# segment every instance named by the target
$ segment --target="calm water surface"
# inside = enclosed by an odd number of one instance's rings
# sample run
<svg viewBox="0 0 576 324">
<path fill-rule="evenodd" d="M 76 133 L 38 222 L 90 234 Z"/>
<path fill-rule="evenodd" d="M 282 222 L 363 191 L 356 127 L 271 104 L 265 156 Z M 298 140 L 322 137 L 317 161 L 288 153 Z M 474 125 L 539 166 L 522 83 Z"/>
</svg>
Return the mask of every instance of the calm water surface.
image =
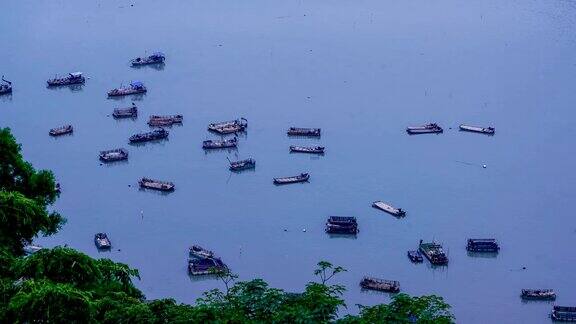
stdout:
<svg viewBox="0 0 576 324">
<path fill-rule="evenodd" d="M 92 1 L 4 0 L 0 14 L 0 73 L 15 83 L 13 96 L 0 98 L 0 126 L 9 126 L 23 145 L 25 157 L 39 168 L 53 169 L 64 190 L 56 207 L 69 221 L 57 236 L 37 240 L 46 247 L 67 244 L 95 257 L 107 257 L 139 268 L 143 279 L 137 283 L 149 298 L 172 297 L 190 304 L 206 290 L 223 286 L 215 280 L 191 280 L 186 274 L 187 247 L 195 242 L 216 251 L 242 279 L 262 278 L 286 291 L 302 291 L 318 260 L 328 260 L 349 270 L 334 281 L 346 285 L 347 312 L 356 312 L 355 304 L 369 305 L 389 301 L 389 295 L 361 292 L 357 284 L 364 274 L 399 280 L 403 291 L 412 295 L 439 294 L 451 304 L 460 323 L 545 323 L 552 304 L 520 301 L 520 288 L 555 288 L 558 295 L 557 304 L 576 305 L 575 264 L 576 222 L 571 204 L 576 186 L 574 140 L 576 65 L 576 4 L 572 1 L 514 0 L 362 1 L 137 1 Z M 207 123 L 245 116 L 251 124 L 237 151 L 204 153 L 200 141 L 217 137 L 206 132 Z M 168 141 L 137 146 L 127 145 L 129 135 L 147 129 L 148 114 L 184 114 L 184 126 L 171 128 Z M 128 106 L 133 99 L 109 100 L 104 93 L 135 78 L 144 82 L 150 91 L 136 101 L 141 113 L 137 120 L 114 121 L 110 116 L 114 107 Z M 415 266 L 408 261 L 405 250 L 416 248 L 419 239 L 440 241 L 449 252 L 450 266 L 434 269 L 426 262 Z M 330 238 L 322 231 L 328 215 L 357 216 L 361 231 L 356 239 Z M 503 247 L 497 257 L 470 257 L 464 246 L 469 237 L 495 237 Z M 48 77 L 78 70 L 91 77 L 81 90 L 45 88 Z M 175 181 L 176 192 L 166 195 L 137 190 L 137 179 L 143 176 Z M 161 49 L 168 57 L 163 69 L 129 67 L 129 58 Z M 131 156 L 127 163 L 100 166 L 98 150 L 127 146 Z M 434 121 L 446 128 L 443 135 L 406 136 L 405 126 Z M 285 131 L 289 126 L 322 127 L 321 140 L 286 138 Z M 227 159 L 251 157 L 257 159 L 257 170 L 234 175 L 227 170 Z M 408 216 L 400 221 L 370 207 L 372 201 L 382 199 L 407 210 Z M 309 184 L 274 187 L 271 178 L 308 171 L 312 176 Z M 325 157 L 288 154 L 289 144 L 319 144 L 327 147 Z M 98 254 L 92 241 L 94 232 L 107 231 L 115 248 L 112 253 Z M 492 137 L 456 131 L 460 123 L 496 126 L 497 134 Z M 49 138 L 48 129 L 68 123 L 75 125 L 74 136 Z"/>
</svg>

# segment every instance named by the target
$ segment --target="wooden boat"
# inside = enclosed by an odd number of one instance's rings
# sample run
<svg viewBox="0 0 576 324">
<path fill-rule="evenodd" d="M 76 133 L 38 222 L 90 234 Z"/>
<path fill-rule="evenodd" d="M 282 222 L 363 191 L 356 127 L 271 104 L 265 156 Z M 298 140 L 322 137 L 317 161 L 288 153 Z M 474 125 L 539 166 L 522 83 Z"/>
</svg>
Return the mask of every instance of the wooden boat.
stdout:
<svg viewBox="0 0 576 324">
<path fill-rule="evenodd" d="M 558 306 L 553 306 L 553 309 L 551 315 L 552 320 L 557 321 L 572 322 L 576 322 L 576 307 Z"/>
<path fill-rule="evenodd" d="M 131 107 L 123 108 L 115 108 L 113 112 L 113 117 L 116 118 L 136 118 L 138 113 L 137 107 L 133 102 Z"/>
<path fill-rule="evenodd" d="M 387 292 L 396 293 L 400 291 L 400 285 L 399 281 L 387 280 L 371 277 L 365 277 L 361 280 L 360 285 L 363 289 L 367 289 Z"/>
<path fill-rule="evenodd" d="M 72 133 L 73 132 L 73 128 L 72 125 L 67 125 L 55 128 L 54 128 L 49 131 L 49 135 L 54 136 L 59 136 Z"/>
<path fill-rule="evenodd" d="M 128 152 L 126 149 L 122 148 L 118 148 L 118 149 L 107 150 L 103 151 L 100 152 L 99 159 L 104 162 L 112 162 L 117 161 L 124 160 L 128 159 Z"/>
<path fill-rule="evenodd" d="M 94 241 L 97 248 L 101 250 L 107 249 L 111 249 L 111 243 L 106 233 L 96 233 L 94 237 Z"/>
<path fill-rule="evenodd" d="M 48 86 L 52 87 L 55 86 L 63 86 L 68 85 L 81 84 L 85 83 L 85 78 L 82 74 L 82 72 L 72 72 L 74 73 L 70 73 L 66 76 L 62 77 L 57 77 L 53 79 L 49 79 L 47 82 Z"/>
<path fill-rule="evenodd" d="M 216 149 L 229 148 L 233 148 L 237 147 L 237 139 L 235 136 L 234 138 L 225 140 L 209 140 L 203 141 L 203 148 L 206 149 Z"/>
<path fill-rule="evenodd" d="M 139 182 L 140 187 L 143 188 L 162 191 L 174 191 L 175 186 L 174 183 L 170 182 L 166 182 L 143 177 Z"/>
<path fill-rule="evenodd" d="M 248 126 L 248 122 L 245 118 L 241 118 L 236 120 L 208 124 L 208 130 L 222 135 L 236 133 L 245 131 Z"/>
<path fill-rule="evenodd" d="M 110 97 L 121 96 L 137 94 L 146 93 L 147 91 L 146 87 L 144 86 L 142 82 L 138 81 L 132 81 L 128 87 L 122 87 L 110 90 L 108 93 L 109 98 Z"/>
<path fill-rule="evenodd" d="M 1 79 L 4 82 L 0 84 L 0 95 L 13 93 L 12 92 L 12 82 L 9 81 L 3 78 L 5 77 L 3 75 Z"/>
<path fill-rule="evenodd" d="M 421 253 L 417 250 L 412 250 L 407 252 L 408 257 L 411 261 L 415 263 L 419 263 L 423 262 L 423 258 Z"/>
<path fill-rule="evenodd" d="M 459 126 L 460 130 L 465 131 L 480 133 L 491 135 L 495 134 L 495 128 L 493 127 L 485 127 L 466 125 L 462 124 Z"/>
<path fill-rule="evenodd" d="M 229 169 L 232 171 L 240 171 L 248 169 L 252 169 L 255 168 L 256 162 L 254 159 L 250 158 L 248 159 L 237 161 L 231 161 L 229 160 L 230 165 Z"/>
<path fill-rule="evenodd" d="M 334 216 L 330 216 L 327 221 L 326 224 L 325 232 L 331 234 L 351 234 L 356 235 L 359 231 L 357 222 L 355 217 Z"/>
<path fill-rule="evenodd" d="M 220 258 L 213 257 L 211 258 L 193 258 L 189 259 L 188 264 L 188 270 L 190 275 L 208 275 L 213 273 L 213 271 L 227 271 L 227 267 Z"/>
<path fill-rule="evenodd" d="M 273 180 L 274 184 L 279 184 L 277 185 L 283 184 L 287 184 L 303 182 L 308 182 L 309 178 L 310 177 L 308 173 L 301 173 L 300 175 L 294 176 L 284 177 L 274 178 Z"/>
<path fill-rule="evenodd" d="M 299 136 L 316 137 L 320 137 L 321 135 L 321 129 L 319 128 L 304 128 L 290 127 L 287 133 L 290 136 Z"/>
<path fill-rule="evenodd" d="M 212 251 L 205 249 L 198 245 L 194 245 L 189 248 L 189 257 L 192 258 L 210 258 L 214 257 L 214 253 Z"/>
<path fill-rule="evenodd" d="M 149 141 L 157 140 L 167 138 L 169 134 L 168 131 L 167 131 L 162 128 L 149 132 L 141 133 L 133 135 L 128 139 L 132 143 L 144 142 Z"/>
<path fill-rule="evenodd" d="M 165 59 L 165 55 L 160 52 L 156 52 L 146 57 L 138 57 L 132 60 L 131 61 L 131 65 L 134 66 L 140 66 L 154 64 L 160 64 L 164 63 Z"/>
<path fill-rule="evenodd" d="M 553 289 L 522 289 L 521 293 L 521 297 L 522 299 L 533 300 L 554 300 L 556 299 L 556 295 Z"/>
<path fill-rule="evenodd" d="M 431 264 L 436 265 L 448 265 L 448 259 L 441 245 L 433 242 L 431 243 L 422 243 L 422 239 L 419 245 L 419 249 L 424 256 L 429 260 Z"/>
<path fill-rule="evenodd" d="M 309 147 L 303 146 L 290 146 L 290 152 L 302 153 L 319 154 L 324 154 L 324 150 L 325 148 L 321 146 L 307 146 Z"/>
<path fill-rule="evenodd" d="M 444 131 L 443 130 L 440 126 L 435 123 L 430 123 L 425 125 L 419 126 L 411 126 L 406 128 L 406 131 L 410 134 L 418 134 L 437 133 L 441 133 Z"/>
<path fill-rule="evenodd" d="M 494 253 L 499 251 L 499 246 L 495 239 L 468 239 L 466 249 L 471 252 L 490 252 Z"/>
<path fill-rule="evenodd" d="M 381 201 L 374 201 L 372 205 L 373 207 L 381 210 L 391 214 L 398 217 L 404 217 L 406 214 L 406 212 L 400 208 L 396 208 L 388 204 Z"/>
<path fill-rule="evenodd" d="M 179 124 L 183 122 L 183 116 L 181 115 L 169 115 L 165 116 L 153 115 L 149 117 L 148 125 L 154 127 L 171 126 L 174 124 L 178 123 Z"/>
</svg>

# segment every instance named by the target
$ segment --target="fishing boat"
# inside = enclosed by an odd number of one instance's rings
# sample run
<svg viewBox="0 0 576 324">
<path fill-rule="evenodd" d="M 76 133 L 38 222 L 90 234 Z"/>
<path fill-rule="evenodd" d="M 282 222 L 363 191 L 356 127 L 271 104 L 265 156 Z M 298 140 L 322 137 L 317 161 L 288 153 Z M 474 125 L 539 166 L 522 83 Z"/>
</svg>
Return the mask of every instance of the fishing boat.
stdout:
<svg viewBox="0 0 576 324">
<path fill-rule="evenodd" d="M 131 107 L 123 108 L 115 108 L 112 114 L 114 118 L 136 118 L 138 113 L 138 111 L 137 107 L 133 102 Z"/>
<path fill-rule="evenodd" d="M 47 83 L 49 87 L 58 86 L 72 85 L 77 84 L 81 84 L 85 83 L 85 78 L 82 74 L 82 72 L 72 72 L 74 73 L 70 73 L 66 76 L 62 77 L 57 77 L 53 79 L 48 79 Z"/>
<path fill-rule="evenodd" d="M 192 258 L 210 258 L 214 257 L 214 253 L 212 251 L 205 249 L 202 247 L 198 245 L 194 245 L 189 248 L 189 257 Z"/>
<path fill-rule="evenodd" d="M 54 136 L 59 136 L 72 133 L 73 132 L 73 128 L 72 125 L 67 125 L 59 127 L 51 129 L 50 128 L 49 135 Z"/>
<path fill-rule="evenodd" d="M 576 322 L 576 307 L 558 306 L 553 306 L 553 309 L 551 315 L 552 320 L 557 321 L 572 322 Z"/>
<path fill-rule="evenodd" d="M 444 131 L 443 130 L 440 126 L 435 123 L 430 123 L 425 125 L 419 126 L 411 126 L 406 128 L 407 133 L 410 134 L 418 134 L 437 133 L 441 133 Z"/>
<path fill-rule="evenodd" d="M 433 242 L 429 243 L 424 243 L 420 239 L 419 249 L 422 254 L 429 260 L 431 264 L 436 265 L 448 265 L 448 258 L 445 253 L 441 245 Z"/>
<path fill-rule="evenodd" d="M 2 81 L 2 83 L 0 83 L 0 95 L 13 93 L 12 92 L 12 82 L 9 81 L 3 78 L 5 77 L 3 75 L 1 79 Z"/>
<path fill-rule="evenodd" d="M 360 281 L 360 286 L 364 289 L 396 293 L 400 291 L 400 284 L 398 281 L 388 280 L 371 277 L 365 277 Z"/>
<path fill-rule="evenodd" d="M 461 124 L 459 127 L 461 131 L 465 131 L 472 132 L 481 133 L 490 135 L 494 135 L 495 133 L 495 128 L 493 127 L 484 127 L 467 125 Z"/>
<path fill-rule="evenodd" d="M 423 262 L 423 258 L 421 252 L 417 250 L 411 250 L 407 252 L 407 254 L 408 258 L 414 263 L 419 263 Z"/>
<path fill-rule="evenodd" d="M 143 188 L 161 191 L 174 191 L 175 186 L 174 183 L 170 182 L 161 181 L 143 177 L 139 182 L 140 187 Z"/>
<path fill-rule="evenodd" d="M 94 241 L 97 248 L 101 250 L 110 249 L 111 249 L 111 243 L 106 233 L 96 233 L 94 237 Z"/>
<path fill-rule="evenodd" d="M 354 235 L 359 232 L 358 227 L 357 221 L 355 217 L 339 216 L 330 216 L 327 221 L 326 224 L 325 232 L 331 234 L 350 234 Z"/>
<path fill-rule="evenodd" d="M 230 165 L 229 169 L 232 171 L 240 171 L 250 169 L 254 169 L 256 164 L 255 160 L 251 158 L 248 159 L 236 161 L 232 161 L 228 160 Z"/>
<path fill-rule="evenodd" d="M 222 261 L 220 258 L 212 257 L 210 258 L 190 258 L 188 262 L 188 268 L 189 274 L 194 276 L 201 275 L 207 275 L 212 274 L 216 271 L 227 271 L 228 269 L 226 265 Z"/>
<path fill-rule="evenodd" d="M 167 131 L 162 128 L 149 132 L 141 133 L 133 135 L 128 139 L 132 143 L 144 142 L 149 141 L 157 140 L 167 138 L 169 134 L 168 131 Z"/>
<path fill-rule="evenodd" d="M 160 52 L 156 52 L 146 57 L 138 57 L 132 60 L 131 61 L 131 65 L 135 67 L 138 66 L 148 65 L 153 64 L 159 64 L 164 63 L 165 59 L 165 55 Z"/>
<path fill-rule="evenodd" d="M 324 150 L 325 148 L 321 146 L 290 146 L 290 152 L 300 153 L 319 154 L 324 154 Z"/>
<path fill-rule="evenodd" d="M 396 208 L 384 202 L 380 201 L 374 201 L 372 205 L 373 207 L 381 210 L 391 214 L 398 217 L 404 217 L 406 214 L 406 212 L 400 208 Z"/>
<path fill-rule="evenodd" d="M 147 92 L 147 90 L 143 83 L 139 81 L 132 81 L 128 87 L 122 87 L 110 90 L 108 93 L 108 97 L 113 97 L 129 95 L 145 93 Z"/>
<path fill-rule="evenodd" d="M 521 293 L 521 297 L 522 299 L 533 300 L 554 300 L 556 299 L 556 295 L 553 289 L 522 289 Z"/>
<path fill-rule="evenodd" d="M 241 117 L 240 119 L 229 121 L 208 124 L 208 130 L 222 135 L 235 133 L 244 132 L 248 126 L 247 119 Z"/>
<path fill-rule="evenodd" d="M 321 135 L 321 129 L 319 128 L 304 128 L 290 127 L 287 133 L 290 136 L 299 136 L 316 137 L 320 137 Z"/>
<path fill-rule="evenodd" d="M 124 160 L 128 159 L 128 152 L 126 149 L 122 148 L 118 148 L 116 149 L 101 151 L 99 155 L 99 159 L 104 162 L 112 162 L 117 161 Z"/>
<path fill-rule="evenodd" d="M 499 246 L 496 240 L 494 239 L 468 239 L 466 249 L 470 252 L 488 252 L 495 253 L 499 251 Z"/>
<path fill-rule="evenodd" d="M 308 173 L 301 173 L 300 175 L 294 176 L 285 177 L 273 178 L 273 182 L 278 185 L 296 183 L 302 182 L 306 182 L 309 180 L 309 176 L 310 177 Z"/>
<path fill-rule="evenodd" d="M 183 121 L 183 116 L 181 115 L 169 115 L 163 116 L 157 115 L 153 115 L 149 117 L 148 126 L 155 127 L 171 126 L 174 124 L 181 124 Z"/>
<path fill-rule="evenodd" d="M 237 147 L 237 139 L 235 136 L 234 138 L 225 140 L 209 140 L 203 141 L 203 149 L 216 149 L 229 148 L 233 148 Z"/>
</svg>

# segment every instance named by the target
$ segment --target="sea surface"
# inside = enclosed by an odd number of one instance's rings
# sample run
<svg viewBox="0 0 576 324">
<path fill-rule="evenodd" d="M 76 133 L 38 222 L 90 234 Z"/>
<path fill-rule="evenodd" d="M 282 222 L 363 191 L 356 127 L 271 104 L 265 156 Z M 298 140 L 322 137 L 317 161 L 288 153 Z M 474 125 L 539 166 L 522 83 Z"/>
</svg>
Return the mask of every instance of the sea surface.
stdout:
<svg viewBox="0 0 576 324">
<path fill-rule="evenodd" d="M 572 207 L 576 185 L 576 32 L 576 2 L 564 0 L 487 0 L 231 1 L 123 1 L 3 0 L 0 6 L 0 73 L 13 82 L 14 94 L 0 97 L 0 127 L 10 127 L 35 167 L 53 170 L 63 189 L 55 208 L 69 220 L 57 235 L 35 241 L 43 246 L 67 245 L 95 257 L 106 257 L 139 268 L 142 279 L 136 283 L 149 299 L 169 297 L 191 304 L 206 290 L 224 287 L 218 280 L 190 278 L 187 274 L 187 248 L 197 243 L 216 252 L 242 280 L 263 278 L 272 286 L 295 292 L 303 290 L 320 259 L 348 269 L 330 282 L 346 285 L 344 313 L 357 313 L 356 304 L 371 305 L 390 301 L 389 294 L 361 291 L 358 282 L 366 275 L 401 281 L 401 291 L 412 295 L 439 294 L 450 304 L 459 323 L 547 323 L 553 303 L 520 301 L 521 288 L 555 288 L 558 305 L 576 305 L 576 216 Z M 241 117 L 249 119 L 248 133 L 239 136 L 239 148 L 235 151 L 203 152 L 202 140 L 220 138 L 206 131 L 208 123 Z M 146 130 L 149 114 L 184 114 L 184 125 L 172 127 L 167 141 L 135 146 L 127 144 L 129 135 Z M 419 240 L 441 242 L 449 255 L 450 265 L 433 269 L 428 262 L 411 264 L 405 251 L 417 248 Z M 356 238 L 330 237 L 323 230 L 329 215 L 357 216 L 360 232 Z M 469 256 L 465 249 L 467 238 L 497 238 L 502 249 L 496 257 Z M 80 70 L 89 78 L 83 88 L 46 89 L 47 78 Z M 145 96 L 108 100 L 105 92 L 133 80 L 140 80 L 150 89 Z M 175 182 L 176 191 L 168 194 L 138 190 L 137 180 L 143 176 Z M 130 68 L 129 59 L 161 50 L 168 57 L 163 67 Z M 126 147 L 130 155 L 128 162 L 100 165 L 99 150 Z M 407 136 L 405 126 L 435 122 L 444 127 L 444 134 Z M 323 128 L 321 139 L 288 138 L 285 131 L 291 126 Z M 293 175 L 309 171 L 310 183 L 274 187 L 272 177 Z M 256 171 L 230 173 L 227 159 L 256 158 Z M 377 199 L 407 210 L 407 217 L 399 220 L 370 206 Z M 289 145 L 325 145 L 325 156 L 289 154 Z M 139 107 L 137 120 L 113 120 L 112 109 L 129 106 L 134 101 Z M 92 240 L 95 232 L 107 232 L 115 248 L 109 253 L 98 253 Z M 460 123 L 496 127 L 495 136 L 459 132 Z M 48 136 L 48 129 L 72 123 L 75 134 L 56 138 Z"/>
</svg>

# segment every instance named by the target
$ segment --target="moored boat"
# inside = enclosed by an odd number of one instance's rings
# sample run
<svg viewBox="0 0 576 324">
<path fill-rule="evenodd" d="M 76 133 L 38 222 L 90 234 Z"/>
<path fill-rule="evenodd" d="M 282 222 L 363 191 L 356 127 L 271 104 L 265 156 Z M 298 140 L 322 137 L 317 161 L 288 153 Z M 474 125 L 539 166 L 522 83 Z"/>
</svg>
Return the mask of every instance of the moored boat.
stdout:
<svg viewBox="0 0 576 324">
<path fill-rule="evenodd" d="M 126 149 L 122 148 L 117 148 L 119 149 L 116 149 L 101 151 L 99 155 L 99 159 L 104 162 L 112 162 L 117 161 L 124 160 L 128 159 L 128 152 Z"/>
<path fill-rule="evenodd" d="M 279 184 L 277 185 L 283 184 L 287 184 L 303 182 L 308 182 L 309 178 L 310 177 L 308 173 L 301 173 L 300 175 L 294 176 L 284 177 L 274 178 L 273 180 L 274 184 Z"/>
<path fill-rule="evenodd" d="M 324 154 L 324 150 L 325 148 L 321 146 L 290 146 L 290 152 L 301 153 L 320 154 Z"/>
<path fill-rule="evenodd" d="M 136 118 L 138 113 L 138 111 L 137 107 L 133 102 L 131 107 L 123 108 L 115 108 L 112 114 L 114 118 Z"/>
<path fill-rule="evenodd" d="M 467 125 L 462 124 L 459 126 L 460 130 L 465 131 L 480 133 L 491 135 L 495 134 L 495 128 L 493 127 L 486 127 Z"/>
<path fill-rule="evenodd" d="M 188 262 L 188 268 L 189 274 L 194 276 L 201 275 L 207 275 L 212 274 L 216 271 L 227 271 L 228 267 L 224 264 L 220 258 L 212 257 L 208 258 L 190 258 Z"/>
<path fill-rule="evenodd" d="M 496 240 L 494 239 L 468 239 L 466 249 L 470 252 L 489 252 L 494 253 L 498 252 L 500 248 Z"/>
<path fill-rule="evenodd" d="M 203 141 L 203 149 L 218 149 L 229 148 L 233 148 L 237 147 L 237 139 L 235 136 L 234 138 L 225 140 L 209 140 Z"/>
<path fill-rule="evenodd" d="M 419 263 L 423 262 L 423 258 L 421 252 L 417 250 L 411 250 L 407 252 L 408 258 L 414 263 Z"/>
<path fill-rule="evenodd" d="M 373 207 L 381 210 L 391 214 L 398 217 L 404 217 L 406 214 L 406 212 L 400 208 L 396 208 L 384 202 L 380 201 L 374 201 L 372 205 Z"/>
<path fill-rule="evenodd" d="M 448 265 L 448 258 L 445 253 L 441 245 L 434 242 L 428 243 L 424 243 L 420 239 L 419 249 L 430 262 L 431 264 L 436 265 Z"/>
<path fill-rule="evenodd" d="M 210 258 L 214 257 L 214 253 L 212 251 L 205 249 L 202 247 L 198 245 L 194 245 L 189 248 L 189 257 L 192 258 Z"/>
<path fill-rule="evenodd" d="M 82 72 L 72 72 L 74 73 L 70 73 L 66 76 L 62 77 L 57 77 L 53 79 L 49 79 L 47 82 L 48 86 L 52 87 L 53 86 L 61 86 L 78 84 L 82 84 L 85 82 L 85 78 L 82 74 Z"/>
<path fill-rule="evenodd" d="M 355 217 L 339 216 L 330 216 L 327 221 L 326 224 L 325 232 L 331 234 L 350 234 L 354 235 L 359 232 L 358 227 L 357 221 Z"/>
<path fill-rule="evenodd" d="M 181 124 L 183 121 L 183 116 L 181 115 L 167 115 L 165 116 L 153 115 L 149 117 L 148 125 L 154 127 L 171 126 L 174 124 Z"/>
<path fill-rule="evenodd" d="M 170 182 L 161 181 L 143 177 L 139 182 L 140 187 L 143 188 L 161 191 L 174 191 L 175 186 L 174 183 Z"/>
<path fill-rule="evenodd" d="M 387 292 L 396 293 L 400 291 L 400 284 L 398 281 L 381 279 L 372 277 L 365 277 L 361 280 L 360 285 L 363 289 L 367 289 Z"/>
<path fill-rule="evenodd" d="M 443 130 L 440 126 L 435 123 L 430 123 L 425 125 L 419 126 L 411 126 L 406 128 L 406 131 L 410 134 L 418 134 L 437 133 L 441 133 L 444 131 Z"/>
<path fill-rule="evenodd" d="M 97 248 L 101 250 L 110 249 L 111 249 L 111 243 L 106 233 L 96 233 L 94 237 L 94 241 Z"/>
<path fill-rule="evenodd" d="M 122 87 L 113 89 L 108 92 L 108 96 L 111 97 L 130 95 L 137 94 L 146 93 L 147 89 L 142 82 L 138 81 L 132 81 L 128 87 Z"/>
<path fill-rule="evenodd" d="M 12 93 L 12 82 L 8 81 L 9 80 L 4 79 L 4 76 L 2 76 L 1 81 L 4 83 L 0 83 L 0 95 Z"/>
<path fill-rule="evenodd" d="M 321 135 L 321 129 L 319 128 L 306 128 L 290 127 L 287 133 L 290 136 L 299 136 L 316 137 L 320 137 Z"/>
<path fill-rule="evenodd" d="M 576 307 L 560 306 L 553 306 L 553 309 L 551 314 L 551 318 L 555 321 L 576 322 Z"/>
<path fill-rule="evenodd" d="M 248 126 L 247 119 L 241 117 L 240 119 L 229 121 L 208 124 L 208 130 L 222 135 L 229 134 L 237 133 L 245 131 Z"/>
<path fill-rule="evenodd" d="M 556 298 L 556 294 L 553 289 L 522 289 L 521 293 L 521 297 L 522 299 L 533 300 L 555 300 Z"/>
<path fill-rule="evenodd" d="M 138 57 L 132 60 L 131 61 L 131 65 L 134 66 L 140 66 L 154 64 L 160 64 L 164 63 L 165 59 L 165 55 L 160 52 L 156 52 L 146 57 Z"/>
<path fill-rule="evenodd" d="M 54 136 L 59 136 L 72 133 L 73 132 L 73 128 L 72 125 L 67 125 L 63 126 L 54 128 L 49 131 L 49 135 Z"/>
<path fill-rule="evenodd" d="M 168 131 L 167 131 L 162 128 L 149 132 L 141 133 L 133 135 L 128 139 L 132 143 L 144 142 L 149 141 L 157 140 L 167 138 L 169 134 Z"/>
<path fill-rule="evenodd" d="M 231 161 L 229 160 L 230 165 L 229 169 L 232 171 L 240 171 L 255 168 L 256 162 L 254 159 L 250 158 L 248 159 L 236 161 Z"/>
</svg>

